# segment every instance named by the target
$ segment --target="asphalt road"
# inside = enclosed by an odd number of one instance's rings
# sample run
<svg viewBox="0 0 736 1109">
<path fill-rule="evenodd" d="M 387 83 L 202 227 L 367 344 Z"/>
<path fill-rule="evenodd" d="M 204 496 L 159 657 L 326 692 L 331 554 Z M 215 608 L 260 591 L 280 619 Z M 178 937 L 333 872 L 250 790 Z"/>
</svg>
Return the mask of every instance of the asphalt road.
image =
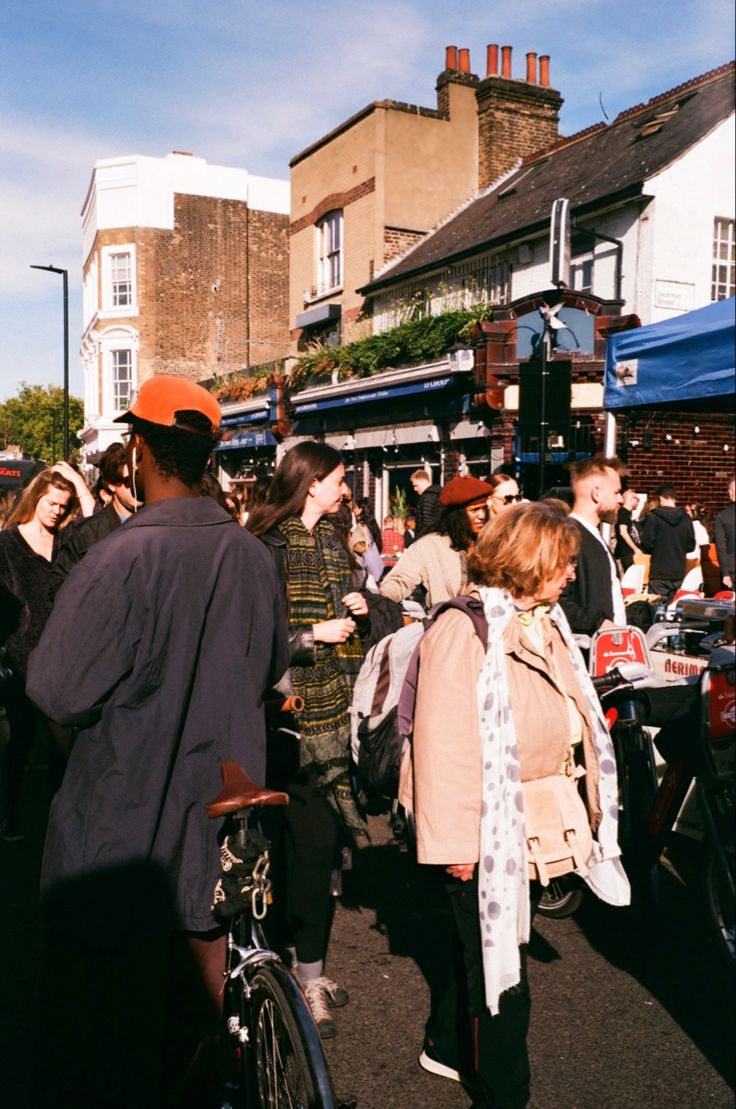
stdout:
<svg viewBox="0 0 736 1109">
<path fill-rule="evenodd" d="M 673 852 L 679 871 L 670 862 L 662 875 L 665 918 L 648 928 L 629 910 L 613 910 L 590 897 L 575 918 L 557 921 L 537 917 L 530 947 L 529 972 L 533 1009 L 529 1044 L 532 1073 L 532 1109 L 657 1109 L 665 1107 L 733 1109 L 734 1101 L 734 982 L 707 940 L 697 897 L 697 856 L 685 842 Z M 409 856 L 387 841 L 363 851 L 353 872 L 346 875 L 343 901 L 336 911 L 328 973 L 351 991 L 351 1004 L 337 1013 L 339 1034 L 326 1048 L 338 1096 L 356 1095 L 360 1109 L 466 1109 L 472 1099 L 455 1083 L 425 1073 L 417 1064 L 430 997 L 425 975 L 432 979 L 432 895 Z M 373 820 L 377 840 L 388 839 L 381 822 Z"/>
<path fill-rule="evenodd" d="M 663 874 L 665 917 L 648 928 L 630 910 L 613 910 L 589 898 L 576 918 L 558 921 L 537 918 L 530 950 L 529 971 L 533 1002 L 530 1047 L 534 1109 L 644 1109 L 664 1107 L 731 1109 L 734 1103 L 734 984 L 707 941 L 697 895 L 697 856 L 680 846 L 672 857 L 682 876 L 669 867 Z M 392 840 L 384 817 L 371 818 L 375 844 L 359 854 L 353 870 L 345 875 L 343 898 L 336 909 L 328 973 L 351 991 L 351 1004 L 336 1013 L 339 1035 L 326 1046 L 338 1096 L 355 1096 L 361 1109 L 465 1109 L 472 1101 L 459 1085 L 425 1073 L 417 1064 L 429 1002 L 429 985 L 438 971 L 435 929 L 443 927 L 432 884 Z M 29 1032 L 35 985 L 35 959 L 39 944 L 36 891 L 44 824 L 44 774 L 31 770 L 26 779 L 24 806 L 28 832 L 25 843 L 0 845 L 0 971 L 3 1004 L 0 1010 L 0 1104 L 5 1109 L 25 1109 L 24 1086 L 44 1043 L 33 1040 Z"/>
</svg>

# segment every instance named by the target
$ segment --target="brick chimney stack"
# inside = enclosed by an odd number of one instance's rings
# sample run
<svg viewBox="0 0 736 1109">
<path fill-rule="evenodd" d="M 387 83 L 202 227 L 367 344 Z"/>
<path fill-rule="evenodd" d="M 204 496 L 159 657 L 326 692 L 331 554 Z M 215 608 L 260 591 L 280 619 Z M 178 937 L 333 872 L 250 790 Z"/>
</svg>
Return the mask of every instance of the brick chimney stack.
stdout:
<svg viewBox="0 0 736 1109">
<path fill-rule="evenodd" d="M 471 72 L 470 48 L 460 48 L 453 45 L 445 47 L 445 69 L 439 75 L 437 81 L 437 100 L 438 110 L 445 119 L 450 117 L 449 89 L 449 85 L 461 85 L 475 88 L 478 84 L 478 77 Z"/>
<path fill-rule="evenodd" d="M 546 149 L 558 139 L 559 111 L 563 101 L 558 91 L 549 87 L 549 55 L 539 55 L 539 76 L 537 84 L 537 53 L 527 53 L 526 80 L 512 77 L 512 46 L 501 46 L 501 74 L 498 73 L 498 45 L 492 44 L 487 47 L 487 74 L 477 87 L 479 158 L 478 185 L 482 190 L 511 169 L 518 159 Z"/>
</svg>

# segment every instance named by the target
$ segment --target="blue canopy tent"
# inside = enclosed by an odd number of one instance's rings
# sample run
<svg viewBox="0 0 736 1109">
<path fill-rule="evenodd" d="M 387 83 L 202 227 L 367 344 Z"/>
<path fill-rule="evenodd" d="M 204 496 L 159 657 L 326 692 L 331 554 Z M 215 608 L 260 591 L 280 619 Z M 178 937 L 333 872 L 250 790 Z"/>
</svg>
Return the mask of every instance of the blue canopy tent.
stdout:
<svg viewBox="0 0 736 1109">
<path fill-rule="evenodd" d="M 640 406 L 697 408 L 715 411 L 732 410 L 736 381 L 736 296 L 671 319 L 616 334 L 608 340 L 604 384 L 604 408 L 609 411 Z"/>
</svg>

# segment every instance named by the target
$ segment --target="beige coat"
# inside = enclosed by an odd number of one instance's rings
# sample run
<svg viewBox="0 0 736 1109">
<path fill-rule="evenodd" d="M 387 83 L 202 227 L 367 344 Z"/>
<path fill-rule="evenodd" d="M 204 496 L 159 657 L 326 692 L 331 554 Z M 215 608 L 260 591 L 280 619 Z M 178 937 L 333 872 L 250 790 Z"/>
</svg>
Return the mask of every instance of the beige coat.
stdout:
<svg viewBox="0 0 736 1109">
<path fill-rule="evenodd" d="M 467 558 L 465 553 L 453 550 L 447 536 L 431 533 L 415 541 L 401 556 L 396 566 L 380 583 L 380 594 L 397 602 L 409 597 L 413 590 L 420 584 L 426 588 L 428 606 L 447 600 L 460 594 L 467 580 Z"/>
<path fill-rule="evenodd" d="M 470 619 L 460 611 L 452 610 L 442 614 L 422 642 L 412 745 L 402 762 L 399 801 L 415 814 L 419 862 L 446 865 L 477 862 L 479 856 L 481 809 L 481 744 L 477 708 L 476 685 L 485 654 Z M 597 784 L 598 764 L 592 740 L 588 708 L 573 673 L 568 651 L 556 627 L 546 618 L 545 633 L 557 677 L 552 674 L 548 661 L 533 648 L 517 621 L 512 621 L 504 634 L 510 697 L 518 741 L 522 781 L 558 772 L 568 750 L 571 731 L 567 697 L 571 697 L 579 714 L 587 773 L 585 777 L 591 826 L 595 829 L 600 820 Z"/>
</svg>

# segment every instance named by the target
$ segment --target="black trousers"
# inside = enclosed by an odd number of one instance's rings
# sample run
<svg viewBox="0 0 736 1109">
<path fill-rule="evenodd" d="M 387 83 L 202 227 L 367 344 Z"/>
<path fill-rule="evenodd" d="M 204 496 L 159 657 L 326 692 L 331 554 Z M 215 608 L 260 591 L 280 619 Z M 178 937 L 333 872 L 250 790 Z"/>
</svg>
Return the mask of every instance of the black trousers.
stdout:
<svg viewBox="0 0 736 1109">
<path fill-rule="evenodd" d="M 286 885 L 286 928 L 299 962 L 311 963 L 325 959 L 333 911 L 333 900 L 330 894 L 331 875 L 336 861 L 339 826 L 336 814 L 316 791 L 313 777 L 306 775 L 302 779 L 288 784 L 289 804 L 284 811 L 284 834 L 283 838 Z"/>
<path fill-rule="evenodd" d="M 519 984 L 501 995 L 498 1015 L 492 1017 L 486 1004 L 485 995 L 478 899 L 477 873 L 470 882 L 448 881 L 446 889 L 456 928 L 459 958 L 454 962 L 463 979 L 449 984 L 445 995 L 437 1000 L 427 1025 L 427 1034 L 437 1046 L 443 1058 L 457 1061 L 461 1073 L 466 1073 L 469 1065 L 479 1088 L 479 1094 L 473 1106 L 480 1109 L 523 1109 L 529 1101 L 530 1069 L 526 1042 L 530 1020 L 531 1006 L 526 967 L 526 947 L 520 948 L 521 976 Z M 536 883 L 531 883 L 532 917 L 539 901 L 540 891 Z"/>
</svg>

